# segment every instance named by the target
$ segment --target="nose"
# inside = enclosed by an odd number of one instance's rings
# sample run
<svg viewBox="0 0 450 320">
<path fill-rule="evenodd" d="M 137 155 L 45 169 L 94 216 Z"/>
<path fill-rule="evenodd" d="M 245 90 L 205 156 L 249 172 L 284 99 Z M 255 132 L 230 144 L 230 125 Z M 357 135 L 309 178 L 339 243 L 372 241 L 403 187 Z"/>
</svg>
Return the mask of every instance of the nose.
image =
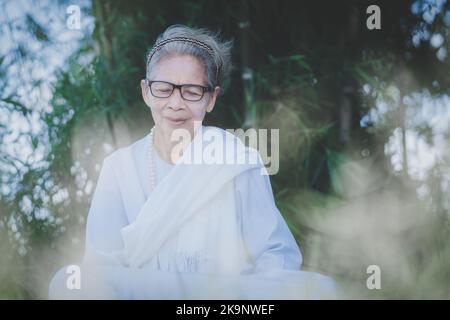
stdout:
<svg viewBox="0 0 450 320">
<path fill-rule="evenodd" d="M 181 95 L 181 89 L 177 88 L 174 88 L 174 90 L 169 98 L 168 103 L 168 107 L 174 110 L 184 109 L 184 103 L 183 99 Z"/>
</svg>

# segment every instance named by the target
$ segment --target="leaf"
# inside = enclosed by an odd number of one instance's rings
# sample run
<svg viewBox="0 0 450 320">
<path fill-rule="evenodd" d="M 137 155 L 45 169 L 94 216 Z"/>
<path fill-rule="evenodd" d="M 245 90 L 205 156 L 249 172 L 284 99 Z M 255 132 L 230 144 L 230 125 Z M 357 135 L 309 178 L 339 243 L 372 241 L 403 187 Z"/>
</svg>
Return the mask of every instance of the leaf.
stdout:
<svg viewBox="0 0 450 320">
<path fill-rule="evenodd" d="M 28 108 L 21 103 L 15 100 L 14 100 L 12 96 L 9 96 L 9 97 L 1 99 L 1 101 L 14 106 L 16 111 L 18 111 L 22 113 L 25 116 L 31 112 Z"/>
<path fill-rule="evenodd" d="M 308 65 L 305 61 L 301 60 L 298 60 L 297 63 L 306 70 L 310 72 L 312 71 L 312 69 L 309 64 Z"/>
<path fill-rule="evenodd" d="M 37 146 L 38 148 L 39 141 L 37 137 L 32 137 L 31 141 L 32 143 L 33 150 L 36 150 Z"/>
<path fill-rule="evenodd" d="M 361 79 L 374 87 L 378 86 L 377 85 L 375 79 L 366 72 L 360 68 L 359 67 L 355 67 L 354 70 Z"/>
<path fill-rule="evenodd" d="M 303 58 L 305 57 L 299 54 L 296 54 L 291 56 L 290 55 L 289 60 L 293 61 L 297 61 L 305 59 Z"/>
<path fill-rule="evenodd" d="M 47 42 L 49 41 L 49 38 L 45 29 L 38 23 L 36 21 L 31 15 L 27 14 L 26 17 L 26 23 L 28 28 L 32 33 L 35 38 L 40 41 Z"/>
<path fill-rule="evenodd" d="M 305 61 L 305 57 L 304 56 L 299 54 L 296 54 L 289 57 L 289 60 L 292 61 L 296 62 L 299 66 L 310 72 L 312 71 L 312 69 L 310 65 Z"/>
<path fill-rule="evenodd" d="M 289 229 L 293 232 L 294 236 L 299 237 L 303 236 L 302 235 L 302 233 L 295 223 L 292 221 L 290 217 L 286 216 L 284 218 Z"/>
<path fill-rule="evenodd" d="M 289 190 L 289 188 L 285 188 L 281 190 L 276 193 L 275 198 L 277 198 L 281 197 L 286 194 Z"/>
</svg>

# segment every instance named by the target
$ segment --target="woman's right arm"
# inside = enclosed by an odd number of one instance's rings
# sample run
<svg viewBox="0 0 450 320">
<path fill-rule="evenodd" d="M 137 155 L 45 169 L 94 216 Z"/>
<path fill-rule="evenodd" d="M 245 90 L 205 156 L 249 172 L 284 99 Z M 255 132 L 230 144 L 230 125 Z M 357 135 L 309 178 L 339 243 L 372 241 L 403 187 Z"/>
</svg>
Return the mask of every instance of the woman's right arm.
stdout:
<svg viewBox="0 0 450 320">
<path fill-rule="evenodd" d="M 124 207 L 122 197 L 112 164 L 112 157 L 110 156 L 104 159 L 102 167 L 91 204 L 87 219 L 85 252 L 84 261 L 86 262 L 94 258 L 98 259 L 100 253 L 112 253 L 120 250 L 124 247 L 120 230 L 128 224 L 128 221 Z"/>
</svg>

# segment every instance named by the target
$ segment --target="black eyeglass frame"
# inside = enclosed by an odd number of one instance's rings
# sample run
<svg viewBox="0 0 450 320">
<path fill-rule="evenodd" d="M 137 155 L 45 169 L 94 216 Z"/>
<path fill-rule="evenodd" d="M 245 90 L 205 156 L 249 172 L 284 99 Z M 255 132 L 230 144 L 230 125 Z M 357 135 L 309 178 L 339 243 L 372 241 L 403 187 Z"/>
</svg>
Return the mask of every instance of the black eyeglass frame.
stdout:
<svg viewBox="0 0 450 320">
<path fill-rule="evenodd" d="M 213 90 L 214 89 L 208 86 L 206 87 L 201 85 L 195 84 L 185 84 L 177 85 L 167 81 L 151 80 L 145 79 L 146 83 L 148 86 L 152 95 L 157 98 L 163 99 L 168 98 L 173 94 L 174 90 L 178 88 L 180 90 L 180 94 L 183 99 L 187 101 L 193 102 L 197 102 L 203 99 L 205 92 L 212 92 Z M 152 90 L 152 84 L 157 82 L 160 83 L 164 83 L 168 84 L 172 86 L 172 92 L 166 97 L 160 97 L 154 94 Z M 202 89 L 202 94 L 200 98 L 196 100 L 188 99 L 187 99 L 183 96 L 182 89 L 184 87 L 198 87 Z"/>
</svg>

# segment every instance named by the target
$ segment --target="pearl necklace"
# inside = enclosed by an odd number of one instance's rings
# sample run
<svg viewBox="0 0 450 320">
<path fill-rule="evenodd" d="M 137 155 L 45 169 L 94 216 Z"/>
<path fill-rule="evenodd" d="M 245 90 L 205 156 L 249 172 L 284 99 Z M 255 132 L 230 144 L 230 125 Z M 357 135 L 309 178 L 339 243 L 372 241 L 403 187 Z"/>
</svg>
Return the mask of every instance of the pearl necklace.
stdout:
<svg viewBox="0 0 450 320">
<path fill-rule="evenodd" d="M 150 192 L 154 190 L 156 183 L 156 176 L 154 166 L 154 156 L 153 152 L 154 140 L 154 131 L 155 127 L 152 127 L 152 128 L 149 135 L 149 143 L 148 152 L 149 164 L 150 188 Z"/>
</svg>

